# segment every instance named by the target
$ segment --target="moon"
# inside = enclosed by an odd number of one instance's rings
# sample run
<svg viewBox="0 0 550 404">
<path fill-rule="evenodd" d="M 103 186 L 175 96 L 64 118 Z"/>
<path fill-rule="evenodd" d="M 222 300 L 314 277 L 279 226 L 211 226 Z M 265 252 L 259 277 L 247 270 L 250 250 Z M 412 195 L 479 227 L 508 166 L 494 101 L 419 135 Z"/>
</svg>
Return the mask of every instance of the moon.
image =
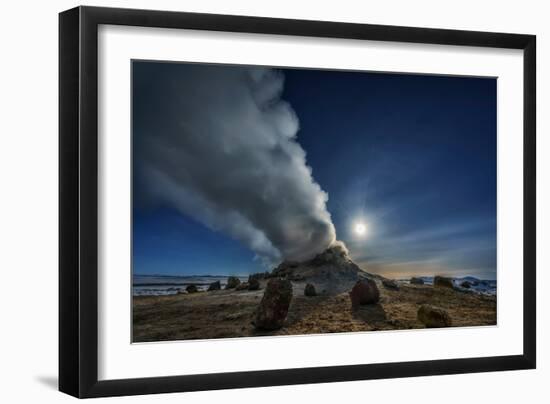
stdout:
<svg viewBox="0 0 550 404">
<path fill-rule="evenodd" d="M 367 227 L 365 223 L 361 222 L 357 222 L 354 226 L 354 231 L 356 235 L 361 236 L 361 237 L 366 235 L 367 231 Z"/>
</svg>

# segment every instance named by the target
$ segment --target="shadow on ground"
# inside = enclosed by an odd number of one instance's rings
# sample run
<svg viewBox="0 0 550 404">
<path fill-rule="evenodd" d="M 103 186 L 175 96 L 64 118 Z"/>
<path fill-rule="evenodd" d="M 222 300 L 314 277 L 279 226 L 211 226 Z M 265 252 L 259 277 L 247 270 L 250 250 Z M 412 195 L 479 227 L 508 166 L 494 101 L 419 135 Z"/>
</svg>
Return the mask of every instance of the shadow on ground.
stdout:
<svg viewBox="0 0 550 404">
<path fill-rule="evenodd" d="M 374 324 L 387 321 L 387 317 L 386 312 L 380 304 L 373 304 L 371 305 L 363 305 L 359 307 L 354 310 L 352 315 L 354 319 L 363 321 L 368 324 Z"/>
</svg>

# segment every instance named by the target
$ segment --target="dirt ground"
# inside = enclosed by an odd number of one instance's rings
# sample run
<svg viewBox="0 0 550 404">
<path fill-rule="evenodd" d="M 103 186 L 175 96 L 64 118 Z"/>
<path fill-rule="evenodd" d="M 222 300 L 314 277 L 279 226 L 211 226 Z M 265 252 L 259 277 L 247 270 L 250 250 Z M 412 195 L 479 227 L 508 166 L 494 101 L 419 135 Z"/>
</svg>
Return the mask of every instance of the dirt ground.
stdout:
<svg viewBox="0 0 550 404">
<path fill-rule="evenodd" d="M 477 326 L 496 325 L 496 297 L 425 285 L 402 285 L 399 291 L 389 290 L 380 285 L 381 298 L 379 304 L 362 306 L 356 310 L 351 310 L 351 302 L 347 292 L 335 295 L 303 296 L 304 282 L 293 283 L 293 298 L 285 324 L 281 329 L 269 332 L 258 332 L 252 324 L 256 309 L 261 300 L 265 283 L 260 291 L 247 291 L 225 290 L 166 296 L 139 296 L 133 298 L 133 342 L 144 342 L 195 339 L 204 339 L 267 335 L 290 335 L 425 328 L 416 318 L 418 309 L 423 304 L 436 305 L 448 311 L 454 326 Z"/>
</svg>

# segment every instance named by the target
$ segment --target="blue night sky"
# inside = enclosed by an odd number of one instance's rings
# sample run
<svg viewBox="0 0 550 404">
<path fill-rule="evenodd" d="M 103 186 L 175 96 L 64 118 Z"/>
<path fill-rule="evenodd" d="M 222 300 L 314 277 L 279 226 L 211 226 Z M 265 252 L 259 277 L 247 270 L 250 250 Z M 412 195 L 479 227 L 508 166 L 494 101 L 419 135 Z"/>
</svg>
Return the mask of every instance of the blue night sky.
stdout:
<svg viewBox="0 0 550 404">
<path fill-rule="evenodd" d="M 486 279 L 496 279 L 496 79 L 314 70 L 280 69 L 285 78 L 281 98 L 290 104 L 299 122 L 296 140 L 305 151 L 307 165 L 311 167 L 314 180 L 328 196 L 327 209 L 332 218 L 337 238 L 345 243 L 353 260 L 367 271 L 395 278 L 442 273 L 458 276 L 471 275 Z M 136 139 L 145 131 L 162 131 L 167 119 L 178 116 L 178 110 L 171 107 L 170 98 L 155 89 L 157 80 L 175 83 L 186 74 L 186 65 L 148 62 L 133 62 L 134 203 L 133 214 L 133 269 L 135 274 L 160 274 L 181 275 L 204 274 L 244 274 L 268 270 L 250 248 L 223 232 L 215 230 L 163 199 L 156 200 L 154 192 L 143 198 L 139 159 L 148 152 L 146 147 L 140 147 L 136 155 Z M 365 223 L 368 235 L 360 237 L 353 233 L 354 225 L 359 222 Z M 178 94 L 188 103 L 193 103 L 193 91 Z M 220 69 L 236 69 L 227 65 Z"/>
</svg>

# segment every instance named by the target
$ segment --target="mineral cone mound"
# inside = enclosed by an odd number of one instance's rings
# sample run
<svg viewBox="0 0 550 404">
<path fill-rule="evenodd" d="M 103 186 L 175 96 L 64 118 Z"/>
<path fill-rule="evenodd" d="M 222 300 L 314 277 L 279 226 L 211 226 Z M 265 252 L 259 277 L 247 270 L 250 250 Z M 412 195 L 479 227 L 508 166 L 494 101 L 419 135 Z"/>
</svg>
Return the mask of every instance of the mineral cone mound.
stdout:
<svg viewBox="0 0 550 404">
<path fill-rule="evenodd" d="M 284 261 L 271 272 L 270 277 L 275 277 L 282 278 L 297 282 L 302 281 L 308 281 L 315 285 L 315 289 L 320 293 L 325 294 L 337 294 L 350 290 L 358 279 L 369 278 L 373 276 L 363 270 L 352 261 L 343 245 L 336 243 L 310 260 L 300 262 Z"/>
</svg>

